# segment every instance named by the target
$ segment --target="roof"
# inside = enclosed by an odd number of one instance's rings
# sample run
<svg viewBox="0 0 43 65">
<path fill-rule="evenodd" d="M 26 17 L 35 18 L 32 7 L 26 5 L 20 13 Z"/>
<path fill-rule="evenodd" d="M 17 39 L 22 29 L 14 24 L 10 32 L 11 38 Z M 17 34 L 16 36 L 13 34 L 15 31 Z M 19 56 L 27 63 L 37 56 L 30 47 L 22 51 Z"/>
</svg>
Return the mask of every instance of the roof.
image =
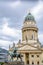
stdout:
<svg viewBox="0 0 43 65">
<path fill-rule="evenodd" d="M 27 16 L 25 17 L 25 21 L 30 20 L 35 21 L 35 20 L 32 14 L 29 12 Z"/>
<path fill-rule="evenodd" d="M 36 47 L 29 44 L 25 44 L 27 45 L 23 45 L 22 47 L 18 48 L 18 52 L 24 52 L 22 53 L 29 52 L 34 52 L 32 51 L 37 52 L 41 52 L 41 48 Z"/>
</svg>

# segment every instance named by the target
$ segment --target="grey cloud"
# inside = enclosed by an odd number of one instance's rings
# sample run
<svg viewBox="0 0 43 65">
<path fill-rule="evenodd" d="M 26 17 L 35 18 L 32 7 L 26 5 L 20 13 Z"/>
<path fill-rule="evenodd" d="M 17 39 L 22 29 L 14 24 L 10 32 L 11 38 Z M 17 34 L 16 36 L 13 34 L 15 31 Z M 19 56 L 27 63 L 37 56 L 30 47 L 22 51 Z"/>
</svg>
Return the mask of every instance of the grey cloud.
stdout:
<svg viewBox="0 0 43 65">
<path fill-rule="evenodd" d="M 17 41 L 18 37 L 13 37 L 6 35 L 2 35 L 4 34 L 0 35 L 0 40 L 2 40 L 6 41 L 4 40 L 12 42 L 14 41 Z"/>
<path fill-rule="evenodd" d="M 13 37 L 5 36 L 0 36 L 0 40 L 12 41 L 14 41 L 14 38 Z"/>
<path fill-rule="evenodd" d="M 21 28 L 21 25 L 22 25 L 24 19 L 24 17 L 28 9 L 33 7 L 33 6 L 36 5 L 36 3 L 35 4 L 31 3 L 31 5 L 30 4 L 28 4 L 28 2 L 27 3 L 26 2 L 25 3 L 23 1 L 19 7 L 16 7 L 16 8 L 11 8 L 9 6 L 7 6 L 8 2 L 6 4 L 4 2 L 2 8 L 1 8 L 1 12 L 0 12 L 2 15 L 1 15 L 2 17 L 9 17 L 11 20 L 8 23 L 10 27 L 16 27 L 16 28 Z M 6 6 L 5 5 L 6 5 Z M 1 7 L 1 6 L 0 7 Z"/>
<path fill-rule="evenodd" d="M 25 18 L 23 17 L 27 15 L 27 10 L 32 10 L 30 9 L 37 5 L 38 1 L 33 3 L 34 2 L 31 2 L 35 0 L 30 0 L 30 2 L 27 0 L 22 1 L 24 0 L 22 0 L 21 4 L 19 5 L 21 6 L 18 6 L 15 8 L 10 7 L 9 5 L 11 1 L 17 1 L 15 0 L 8 0 L 10 1 L 6 0 L 8 2 L 5 2 L 5 0 L 0 0 L 0 28 L 2 28 L 4 22 L 1 20 L 3 17 L 10 18 L 10 21 L 8 21 L 8 26 L 12 28 L 16 28 L 19 29 L 17 28 L 21 29 Z M 18 41 L 19 39 L 19 37 L 13 37 L 1 34 L 0 33 L 0 38 L 1 40 L 12 41 Z M 36 19 L 37 25 L 39 29 L 39 31 L 43 32 L 43 16 L 42 16 L 43 12 L 39 14 L 42 14 L 40 15 L 41 17 L 38 21 L 38 19 Z M 26 1 L 27 1 L 27 2 L 26 3 Z M 6 47 L 7 47 L 7 46 L 6 45 Z"/>
<path fill-rule="evenodd" d="M 33 4 L 32 1 L 29 5 L 29 2 L 25 3 L 27 2 L 22 2 L 20 6 L 15 8 L 15 9 L 13 8 L 9 8 L 8 3 L 9 2 L 4 3 L 6 2 L 0 4 L 0 9 L 1 7 L 0 12 L 2 17 L 9 17 L 11 19 L 8 23 L 9 25 L 7 26 L 11 27 L 15 28 L 13 27 L 20 28 L 21 28 L 22 24 L 24 20 L 25 19 L 23 19 L 28 9 L 30 8 L 30 9 L 36 5 L 38 4 L 36 3 Z M 0 21 L 0 25 L 4 23 Z M 2 6 L 2 4 L 3 4 L 3 5 Z M 31 4 L 31 5 L 30 6 L 30 4 Z M 5 5 L 6 5 L 6 6 L 5 7 Z M 40 24 L 40 23 L 39 22 L 39 24 Z"/>
<path fill-rule="evenodd" d="M 37 25 L 39 29 L 39 31 L 43 32 L 43 16 L 41 16 L 41 18 L 37 21 Z"/>
<path fill-rule="evenodd" d="M 21 28 L 22 24 L 24 20 L 25 19 L 23 19 L 28 9 L 30 8 L 30 9 L 36 5 L 38 4 L 36 3 L 33 4 L 32 1 L 29 5 L 29 2 L 25 3 L 27 2 L 22 2 L 20 6 L 15 8 L 14 10 L 14 8 L 10 8 L 8 5 L 8 2 L 4 3 L 6 2 L 3 3 L 2 1 L 0 4 L 0 15 L 1 13 L 0 18 L 3 17 L 9 17 L 11 19 L 8 23 L 9 25 L 7 26 L 11 27 L 15 28 L 13 27 L 20 28 Z M 0 25 L 4 24 L 2 23 L 4 22 L 0 21 Z M 2 4 L 3 4 L 3 5 L 2 6 Z M 30 6 L 30 4 L 31 4 L 31 5 Z M 5 5 L 6 5 L 6 6 L 5 7 Z M 39 24 L 40 24 L 40 23 L 39 22 Z"/>
<path fill-rule="evenodd" d="M 40 1 L 38 0 L 0 0 L 1 1 Z"/>
</svg>

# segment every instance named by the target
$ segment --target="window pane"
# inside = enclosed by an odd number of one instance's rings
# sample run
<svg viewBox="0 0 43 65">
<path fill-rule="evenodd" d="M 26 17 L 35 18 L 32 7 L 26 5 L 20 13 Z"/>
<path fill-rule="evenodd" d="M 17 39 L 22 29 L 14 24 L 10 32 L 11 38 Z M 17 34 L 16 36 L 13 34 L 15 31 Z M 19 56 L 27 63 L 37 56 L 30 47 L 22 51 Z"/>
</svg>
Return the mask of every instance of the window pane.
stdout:
<svg viewBox="0 0 43 65">
<path fill-rule="evenodd" d="M 31 56 L 34 57 L 34 55 Z"/>
<path fill-rule="evenodd" d="M 36 56 L 39 57 L 39 55 Z"/>
<path fill-rule="evenodd" d="M 32 65 L 34 65 L 34 62 L 32 62 Z"/>
<path fill-rule="evenodd" d="M 39 65 L 39 61 L 38 60 L 37 65 Z"/>
</svg>

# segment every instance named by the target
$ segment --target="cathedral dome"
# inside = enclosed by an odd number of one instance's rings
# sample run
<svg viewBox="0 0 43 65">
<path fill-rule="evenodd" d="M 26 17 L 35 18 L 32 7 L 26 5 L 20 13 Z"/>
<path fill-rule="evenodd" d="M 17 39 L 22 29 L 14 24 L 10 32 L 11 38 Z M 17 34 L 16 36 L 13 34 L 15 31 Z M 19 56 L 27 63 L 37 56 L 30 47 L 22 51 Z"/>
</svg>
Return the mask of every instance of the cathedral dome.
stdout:
<svg viewBox="0 0 43 65">
<path fill-rule="evenodd" d="M 29 12 L 27 16 L 25 17 L 25 21 L 30 20 L 35 21 L 35 20 L 31 13 Z"/>
<path fill-rule="evenodd" d="M 29 27 L 27 28 L 32 27 L 30 28 L 35 27 L 37 28 L 36 22 L 34 16 L 29 12 L 27 16 L 26 16 L 23 24 L 23 28 L 26 28 Z"/>
</svg>

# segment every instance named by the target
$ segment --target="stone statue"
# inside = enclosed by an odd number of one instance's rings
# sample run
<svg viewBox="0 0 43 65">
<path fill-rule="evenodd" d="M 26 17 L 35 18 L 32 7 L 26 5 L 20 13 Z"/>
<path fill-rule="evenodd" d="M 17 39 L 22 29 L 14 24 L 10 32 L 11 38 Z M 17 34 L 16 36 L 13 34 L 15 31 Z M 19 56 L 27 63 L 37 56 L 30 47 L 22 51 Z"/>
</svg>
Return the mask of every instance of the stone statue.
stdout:
<svg viewBox="0 0 43 65">
<path fill-rule="evenodd" d="M 26 42 L 28 42 L 28 39 L 26 35 Z"/>
</svg>

